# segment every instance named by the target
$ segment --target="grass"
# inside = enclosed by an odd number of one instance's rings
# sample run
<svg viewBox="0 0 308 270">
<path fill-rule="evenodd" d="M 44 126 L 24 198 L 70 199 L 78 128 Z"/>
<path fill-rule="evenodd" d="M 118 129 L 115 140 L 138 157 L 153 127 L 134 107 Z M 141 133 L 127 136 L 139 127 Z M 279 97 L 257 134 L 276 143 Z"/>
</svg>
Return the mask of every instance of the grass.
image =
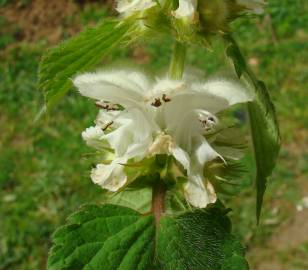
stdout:
<svg viewBox="0 0 308 270">
<path fill-rule="evenodd" d="M 0 269 L 44 269 L 48 250 L 50 246 L 50 237 L 55 228 L 63 223 L 67 215 L 83 203 L 101 201 L 101 190 L 89 181 L 90 162 L 86 157 L 89 150 L 82 141 L 80 135 L 81 131 L 92 124 L 96 111 L 92 103 L 80 97 L 72 91 L 42 124 L 35 125 L 33 121 L 43 101 L 42 95 L 36 88 L 38 62 L 46 47 L 45 42 L 21 43 L 14 40 L 14 33 L 6 32 L 0 39 L 0 48 L 6 48 L 1 55 L 0 72 L 0 189 Z M 233 26 L 240 44 L 257 74 L 267 83 L 276 106 L 281 125 L 281 131 L 284 142 L 277 167 L 273 175 L 266 194 L 262 222 L 260 228 L 255 225 L 255 212 L 254 191 L 251 186 L 244 188 L 239 195 L 229 200 L 233 207 L 234 230 L 245 242 L 248 247 L 251 264 L 256 267 L 264 257 L 257 249 L 262 249 L 267 240 L 278 230 L 281 223 L 286 223 L 296 214 L 294 210 L 296 204 L 307 190 L 302 189 L 303 180 L 308 173 L 308 155 L 305 151 L 308 121 L 307 109 L 308 97 L 305 92 L 308 81 L 308 73 L 305 67 L 308 57 L 308 34 L 305 28 L 307 24 L 307 4 L 305 0 L 272 0 L 267 10 L 272 21 L 260 20 L 242 20 Z M 225 67 L 220 44 L 214 41 L 212 54 L 195 46 L 189 50 L 189 63 L 211 72 Z M 171 51 L 170 42 L 153 41 L 149 46 L 139 45 L 150 60 L 143 60 L 144 67 L 156 71 L 167 65 Z M 307 251 L 307 243 L 302 243 L 298 247 L 281 251 L 270 250 L 275 256 L 276 260 L 292 269 L 308 269 L 304 258 Z M 87 4 L 84 10 L 77 14 L 84 24 L 93 21 L 106 14 L 105 8 L 92 13 L 93 7 Z M 108 61 L 122 57 L 128 60 L 137 48 L 116 52 Z M 13 43 L 15 48 L 7 49 Z M 4 18 L 0 23 L 6 23 Z M 1 5 L 9 1 L 2 1 Z M 13 25 L 12 32 L 16 29 Z"/>
</svg>

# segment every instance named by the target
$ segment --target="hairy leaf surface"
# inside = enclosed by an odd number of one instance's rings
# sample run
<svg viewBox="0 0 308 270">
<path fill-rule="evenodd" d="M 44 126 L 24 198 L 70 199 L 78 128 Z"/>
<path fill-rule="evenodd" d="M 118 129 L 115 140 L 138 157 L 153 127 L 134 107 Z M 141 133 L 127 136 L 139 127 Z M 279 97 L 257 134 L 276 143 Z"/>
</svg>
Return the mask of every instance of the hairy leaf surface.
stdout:
<svg viewBox="0 0 308 270">
<path fill-rule="evenodd" d="M 53 240 L 54 244 L 48 260 L 48 270 L 70 270 L 108 270 L 115 269 L 129 270 L 168 269 L 207 270 L 234 269 L 241 270 L 248 269 L 242 246 L 230 233 L 230 222 L 226 215 L 227 210 L 220 208 L 216 205 L 212 205 L 205 209 L 188 212 L 177 216 L 165 216 L 161 219 L 161 223 L 156 227 L 153 214 L 144 215 L 125 207 L 113 205 L 87 205 L 68 219 L 69 224 L 60 228 L 54 233 Z"/>
<path fill-rule="evenodd" d="M 39 88 L 44 92 L 46 105 L 46 109 L 50 109 L 59 102 L 59 101 L 67 92 L 72 86 L 71 78 L 77 73 L 85 71 L 92 67 L 96 64 L 114 48 L 129 41 L 132 37 L 129 35 L 129 31 L 135 26 L 124 23 L 119 24 L 119 22 L 115 20 L 104 20 L 95 27 L 93 28 L 88 28 L 75 37 L 65 41 L 56 47 L 49 50 L 43 57 L 39 69 Z"/>
</svg>

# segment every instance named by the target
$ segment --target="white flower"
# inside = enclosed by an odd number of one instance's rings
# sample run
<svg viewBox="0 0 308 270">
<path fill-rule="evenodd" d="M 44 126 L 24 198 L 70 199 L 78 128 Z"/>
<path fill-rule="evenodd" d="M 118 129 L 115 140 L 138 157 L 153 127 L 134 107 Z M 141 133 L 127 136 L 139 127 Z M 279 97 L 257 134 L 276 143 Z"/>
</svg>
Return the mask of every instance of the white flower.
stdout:
<svg viewBox="0 0 308 270">
<path fill-rule="evenodd" d="M 199 1 L 195 0 L 179 0 L 179 4 L 178 8 L 174 11 L 173 15 L 178 19 L 183 19 L 191 21 L 194 20 L 194 19 L 196 15 L 197 3 Z"/>
<path fill-rule="evenodd" d="M 95 148 L 99 147 L 101 138 L 104 134 L 104 133 L 100 127 L 98 126 L 94 126 L 96 127 L 90 127 L 86 129 L 86 130 L 82 132 L 82 138 L 86 141 L 87 145 Z"/>
<path fill-rule="evenodd" d="M 116 10 L 120 13 L 124 15 L 126 17 L 131 15 L 137 12 L 146 10 L 156 5 L 157 3 L 156 1 L 152 0 L 118 0 Z"/>
<path fill-rule="evenodd" d="M 205 163 L 217 158 L 223 158 L 221 154 L 215 151 L 205 137 L 215 131 L 219 121 L 215 114 L 237 103 L 252 101 L 252 96 L 243 85 L 235 81 L 223 79 L 213 79 L 205 82 L 187 79 L 175 81 L 167 78 L 151 80 L 141 73 L 136 71 L 108 71 L 103 72 L 81 75 L 73 80 L 82 95 L 92 98 L 100 102 L 111 102 L 107 104 L 119 104 L 125 108 L 114 112 L 109 112 L 107 107 L 101 111 L 96 122 L 104 129 L 105 134 L 101 139 L 106 140 L 115 153 L 115 157 L 111 164 L 107 165 L 100 164 L 92 171 L 92 180 L 105 188 L 113 191 L 117 190 L 126 183 L 126 177 L 124 173 L 124 164 L 131 159 L 138 161 L 150 156 L 161 154 L 172 155 L 183 167 L 187 173 L 188 181 L 184 188 L 184 193 L 188 201 L 196 207 L 203 207 L 217 199 L 211 183 L 204 181 L 203 172 Z"/>
<path fill-rule="evenodd" d="M 264 12 L 264 8 L 265 2 L 264 0 L 237 0 L 237 2 L 238 4 L 243 6 L 247 9 L 256 14 L 262 14 Z"/>
</svg>

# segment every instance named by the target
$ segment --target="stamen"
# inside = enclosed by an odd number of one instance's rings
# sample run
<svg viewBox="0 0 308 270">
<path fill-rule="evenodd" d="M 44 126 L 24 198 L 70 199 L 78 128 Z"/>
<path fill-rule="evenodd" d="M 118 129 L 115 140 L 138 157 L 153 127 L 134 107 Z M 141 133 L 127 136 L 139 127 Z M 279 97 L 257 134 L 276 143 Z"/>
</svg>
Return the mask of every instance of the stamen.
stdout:
<svg viewBox="0 0 308 270">
<path fill-rule="evenodd" d="M 199 114 L 199 119 L 198 119 L 201 124 L 202 128 L 207 132 L 210 132 L 215 131 L 216 126 L 218 121 L 216 117 L 211 114 L 207 112 L 208 113 L 204 113 L 200 115 Z"/>
<path fill-rule="evenodd" d="M 99 101 L 95 103 L 96 106 L 102 109 L 109 111 L 116 111 L 120 110 L 120 109 L 119 105 L 115 104 L 113 104 L 105 102 L 99 102 Z"/>
<path fill-rule="evenodd" d="M 112 121 L 106 124 L 106 125 L 102 130 L 104 131 L 108 129 L 114 122 Z"/>
<path fill-rule="evenodd" d="M 169 102 L 172 100 L 165 95 L 167 94 L 163 94 L 162 96 L 162 100 L 165 102 Z"/>
<path fill-rule="evenodd" d="M 214 123 L 216 123 L 216 119 L 215 121 L 214 117 L 210 116 L 209 118 L 208 116 L 208 120 Z"/>
<path fill-rule="evenodd" d="M 162 104 L 160 100 L 160 98 L 155 98 L 155 101 L 152 103 L 150 104 L 155 107 L 160 107 Z"/>
</svg>

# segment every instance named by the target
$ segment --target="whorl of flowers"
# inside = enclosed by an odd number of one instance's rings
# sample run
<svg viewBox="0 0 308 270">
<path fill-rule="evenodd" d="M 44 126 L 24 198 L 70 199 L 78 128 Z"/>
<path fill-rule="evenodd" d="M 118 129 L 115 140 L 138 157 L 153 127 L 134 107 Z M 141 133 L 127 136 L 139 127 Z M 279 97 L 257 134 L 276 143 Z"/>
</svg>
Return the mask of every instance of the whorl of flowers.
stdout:
<svg viewBox="0 0 308 270">
<path fill-rule="evenodd" d="M 157 155 L 164 155 L 172 157 L 174 163 L 178 164 L 187 178 L 182 190 L 188 202 L 197 207 L 203 207 L 216 200 L 216 194 L 211 183 L 204 178 L 204 168 L 205 164 L 215 159 L 225 160 L 225 157 L 237 159 L 236 148 L 232 153 L 232 147 L 220 147 L 214 143 L 221 127 L 217 114 L 235 104 L 251 101 L 253 97 L 241 83 L 225 78 L 212 79 L 205 81 L 194 76 L 185 75 L 183 80 L 173 80 L 167 77 L 163 78 L 150 78 L 141 72 L 132 70 L 114 70 L 80 75 L 74 79 L 74 83 L 81 94 L 95 100 L 100 109 L 94 126 L 85 130 L 82 135 L 87 144 L 99 150 L 110 149 L 108 157 L 111 161 L 98 164 L 92 171 L 91 176 L 93 182 L 110 191 L 116 191 L 128 183 L 128 177 L 125 171 L 126 166 Z"/>
</svg>

